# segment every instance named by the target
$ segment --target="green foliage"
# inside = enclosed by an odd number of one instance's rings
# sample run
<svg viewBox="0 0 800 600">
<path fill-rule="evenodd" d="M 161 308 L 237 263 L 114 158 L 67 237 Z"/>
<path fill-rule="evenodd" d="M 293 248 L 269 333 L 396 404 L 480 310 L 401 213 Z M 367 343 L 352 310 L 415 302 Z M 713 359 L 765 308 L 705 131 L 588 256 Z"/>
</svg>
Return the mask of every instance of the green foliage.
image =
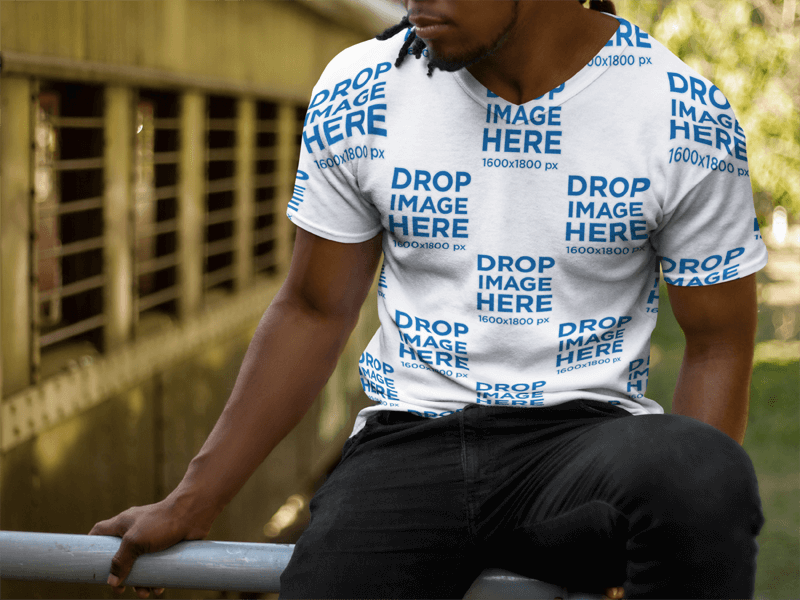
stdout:
<svg viewBox="0 0 800 600">
<path fill-rule="evenodd" d="M 795 218 L 800 216 L 800 60 L 800 20 L 798 16 L 799 1 L 792 0 L 616 0 L 619 14 L 645 29 L 691 67 L 715 83 L 729 100 L 746 134 L 751 177 L 759 216 L 764 217 L 776 205 L 784 206 Z"/>
</svg>

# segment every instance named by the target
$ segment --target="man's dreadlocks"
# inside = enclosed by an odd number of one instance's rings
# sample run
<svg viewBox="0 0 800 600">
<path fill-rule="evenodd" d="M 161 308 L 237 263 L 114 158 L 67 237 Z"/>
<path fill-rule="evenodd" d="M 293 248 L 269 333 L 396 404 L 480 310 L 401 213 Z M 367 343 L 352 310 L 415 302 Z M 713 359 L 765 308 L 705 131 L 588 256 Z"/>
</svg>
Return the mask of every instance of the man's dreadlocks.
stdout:
<svg viewBox="0 0 800 600">
<path fill-rule="evenodd" d="M 409 47 L 417 60 L 421 57 L 426 45 L 424 41 L 416 36 L 416 31 L 414 28 L 408 35 L 400 50 L 398 57 L 395 62 L 395 67 L 399 68 L 409 53 Z M 383 41 L 391 38 L 399 32 L 412 26 L 407 15 L 403 17 L 400 23 L 390 27 L 380 34 L 375 39 Z M 590 0 L 589 7 L 591 9 L 612 14 L 616 14 L 615 6 L 612 0 Z M 431 78 L 435 67 L 429 63 L 427 75 Z M 581 4 L 585 4 L 586 0 L 578 0 Z"/>
<path fill-rule="evenodd" d="M 423 51 L 426 47 L 425 43 L 422 39 L 417 37 L 415 29 L 410 32 L 400 50 L 399 55 L 395 62 L 395 67 L 400 67 L 405 58 L 409 53 L 409 48 L 413 48 L 411 50 L 418 60 L 421 56 Z M 407 15 L 403 17 L 400 23 L 390 27 L 375 38 L 382 41 L 389 39 L 399 32 L 412 26 Z M 428 75 L 432 77 L 433 67 L 429 64 Z"/>
</svg>

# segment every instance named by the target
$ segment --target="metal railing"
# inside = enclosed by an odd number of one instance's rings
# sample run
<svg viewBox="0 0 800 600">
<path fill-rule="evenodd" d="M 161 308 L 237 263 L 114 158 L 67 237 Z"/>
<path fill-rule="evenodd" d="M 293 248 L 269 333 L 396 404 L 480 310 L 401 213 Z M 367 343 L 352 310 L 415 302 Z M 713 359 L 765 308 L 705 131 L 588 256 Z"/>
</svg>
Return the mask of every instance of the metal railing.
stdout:
<svg viewBox="0 0 800 600">
<path fill-rule="evenodd" d="M 295 547 L 291 545 L 206 541 L 190 541 L 180 543 L 164 551 L 140 556 L 136 561 L 124 585 L 207 590 L 234 590 L 242 592 L 278 592 L 279 578 Z M 122 541 L 115 537 L 1 531 L 0 536 L 0 578 L 10 579 L 57 582 L 106 584 L 112 559 Z"/>
<path fill-rule="evenodd" d="M 133 586 L 266 593 L 279 592 L 280 576 L 294 551 L 294 545 L 208 541 L 186 541 L 160 552 L 139 556 L 124 584 Z M 121 542 L 118 537 L 0 531 L 0 578 L 34 581 L 105 584 L 108 577 L 111 561 Z M 465 599 L 546 598 L 568 600 L 600 600 L 602 595 L 570 592 L 559 586 L 527 578 L 499 569 L 486 569 L 466 592 Z"/>
</svg>

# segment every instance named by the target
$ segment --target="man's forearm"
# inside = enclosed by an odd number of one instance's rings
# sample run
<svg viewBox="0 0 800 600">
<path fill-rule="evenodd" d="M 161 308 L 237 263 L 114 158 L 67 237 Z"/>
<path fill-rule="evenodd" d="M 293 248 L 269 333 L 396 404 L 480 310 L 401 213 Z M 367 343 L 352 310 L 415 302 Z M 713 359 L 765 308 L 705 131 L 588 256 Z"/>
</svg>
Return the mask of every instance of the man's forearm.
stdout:
<svg viewBox="0 0 800 600">
<path fill-rule="evenodd" d="M 333 319 L 289 303 L 276 300 L 267 311 L 258 326 L 248 349 L 231 395 L 219 419 L 204 445 L 191 462 L 184 478 L 171 496 L 183 511 L 210 525 L 269 453 L 299 422 L 332 373 L 356 320 Z"/>
<path fill-rule="evenodd" d="M 744 439 L 748 418 L 750 382 L 752 370 L 752 346 L 744 348 L 739 344 L 727 344 L 721 343 L 714 345 L 691 344 L 688 341 L 673 398 L 672 413 L 690 416 L 713 426 L 722 431 L 742 445 Z"/>
</svg>

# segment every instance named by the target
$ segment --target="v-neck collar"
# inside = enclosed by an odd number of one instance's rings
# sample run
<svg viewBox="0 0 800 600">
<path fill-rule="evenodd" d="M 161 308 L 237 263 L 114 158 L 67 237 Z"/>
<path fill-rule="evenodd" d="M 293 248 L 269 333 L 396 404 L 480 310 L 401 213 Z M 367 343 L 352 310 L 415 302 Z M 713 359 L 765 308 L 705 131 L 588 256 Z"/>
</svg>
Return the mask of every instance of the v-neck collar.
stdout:
<svg viewBox="0 0 800 600">
<path fill-rule="evenodd" d="M 564 103 L 590 85 L 612 66 L 614 56 L 625 54 L 629 47 L 627 44 L 621 44 L 617 38 L 619 26 L 609 39 L 605 46 L 595 55 L 591 61 L 567 81 L 539 97 L 520 105 L 509 102 L 495 94 L 478 81 L 466 68 L 449 74 L 454 78 L 464 92 L 484 108 L 491 104 L 505 103 L 515 107 L 526 107 L 543 104 L 556 106 Z M 632 31 L 635 27 L 624 19 L 611 14 L 621 23 L 628 23 Z"/>
</svg>

